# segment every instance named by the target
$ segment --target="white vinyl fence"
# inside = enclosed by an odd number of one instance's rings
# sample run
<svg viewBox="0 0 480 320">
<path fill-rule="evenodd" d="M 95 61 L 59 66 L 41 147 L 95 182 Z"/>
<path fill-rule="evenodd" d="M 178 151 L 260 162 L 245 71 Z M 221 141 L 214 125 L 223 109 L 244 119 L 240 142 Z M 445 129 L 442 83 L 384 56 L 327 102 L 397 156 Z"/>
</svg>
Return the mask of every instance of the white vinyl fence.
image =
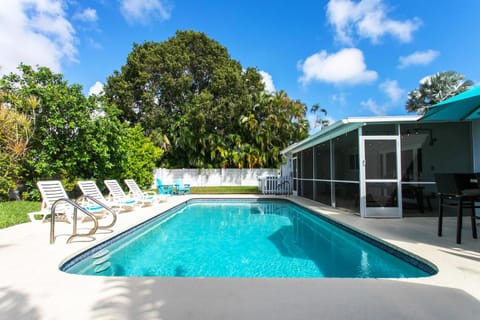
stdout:
<svg viewBox="0 0 480 320">
<path fill-rule="evenodd" d="M 155 170 L 154 174 L 154 178 L 160 178 L 164 184 L 170 184 L 174 183 L 175 179 L 183 179 L 183 183 L 187 183 L 193 186 L 259 186 L 260 189 L 260 178 L 270 176 L 279 176 L 279 169 L 168 169 L 160 168 Z"/>
</svg>

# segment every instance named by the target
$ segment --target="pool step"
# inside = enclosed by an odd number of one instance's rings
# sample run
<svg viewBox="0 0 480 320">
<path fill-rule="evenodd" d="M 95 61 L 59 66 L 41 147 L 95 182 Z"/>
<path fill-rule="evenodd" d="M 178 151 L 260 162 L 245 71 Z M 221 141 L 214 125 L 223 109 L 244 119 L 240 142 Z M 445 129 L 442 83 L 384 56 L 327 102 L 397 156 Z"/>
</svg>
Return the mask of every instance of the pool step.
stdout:
<svg viewBox="0 0 480 320">
<path fill-rule="evenodd" d="M 111 263 L 107 261 L 107 262 L 100 265 L 99 265 L 94 269 L 95 273 L 100 273 L 105 271 L 110 268 L 111 268 Z"/>
<path fill-rule="evenodd" d="M 94 260 L 93 264 L 95 265 L 99 265 L 103 264 L 109 260 L 110 256 L 111 255 L 107 255 L 105 256 L 104 256 L 98 259 Z"/>
<path fill-rule="evenodd" d="M 99 251 L 92 255 L 92 258 L 95 259 L 102 257 L 109 253 L 109 250 L 107 249 L 103 249 Z"/>
<path fill-rule="evenodd" d="M 94 268 L 95 273 L 101 273 L 111 268 L 112 265 L 109 261 L 110 256 L 109 254 L 109 250 L 107 249 L 102 249 L 94 254 L 92 257 L 93 261 L 93 265 L 95 265 L 95 270 Z"/>
</svg>

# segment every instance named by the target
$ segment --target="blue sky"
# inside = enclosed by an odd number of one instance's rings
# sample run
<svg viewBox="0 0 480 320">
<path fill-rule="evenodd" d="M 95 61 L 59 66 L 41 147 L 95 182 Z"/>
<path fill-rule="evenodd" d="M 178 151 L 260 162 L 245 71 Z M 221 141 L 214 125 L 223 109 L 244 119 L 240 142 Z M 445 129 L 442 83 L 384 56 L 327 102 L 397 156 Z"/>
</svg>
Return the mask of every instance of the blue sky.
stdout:
<svg viewBox="0 0 480 320">
<path fill-rule="evenodd" d="M 63 74 L 70 84 L 79 83 L 84 87 L 85 94 L 100 87 L 112 73 L 124 64 L 133 44 L 148 41 L 163 41 L 174 35 L 176 30 L 193 30 L 203 32 L 226 47 L 233 59 L 237 60 L 245 67 L 255 67 L 262 72 L 270 90 L 285 90 L 291 98 L 303 101 L 310 107 L 317 103 L 326 110 L 331 121 L 353 116 L 394 115 L 406 114 L 404 107 L 408 91 L 417 88 L 421 79 L 437 72 L 452 70 L 461 73 L 476 84 L 480 83 L 480 42 L 475 34 L 480 30 L 480 0 L 449 1 L 405 0 L 400 1 L 386 0 L 275 1 L 271 0 L 219 1 L 157 0 L 3 0 L 0 9 L 0 74 L 13 72 L 20 62 L 32 65 L 43 65 Z"/>
</svg>

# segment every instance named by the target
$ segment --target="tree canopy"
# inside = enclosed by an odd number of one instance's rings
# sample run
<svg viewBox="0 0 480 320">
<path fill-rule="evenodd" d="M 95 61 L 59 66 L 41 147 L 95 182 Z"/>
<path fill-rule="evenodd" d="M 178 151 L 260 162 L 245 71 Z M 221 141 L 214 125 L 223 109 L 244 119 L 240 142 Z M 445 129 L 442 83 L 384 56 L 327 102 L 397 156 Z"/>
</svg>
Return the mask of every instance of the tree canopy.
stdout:
<svg viewBox="0 0 480 320">
<path fill-rule="evenodd" d="M 148 42 L 134 45 L 125 65 L 108 78 L 105 89 L 106 97 L 122 111 L 121 118 L 133 124 L 139 123 L 156 144 L 166 150 L 162 163 L 169 167 L 201 168 L 210 167 L 277 167 L 280 162 L 279 151 L 291 143 L 307 136 L 308 123 L 305 119 L 306 106 L 300 102 L 291 100 L 285 92 L 270 94 L 265 93 L 261 76 L 255 68 L 243 68 L 240 63 L 230 57 L 226 48 L 202 33 L 191 31 L 178 31 L 175 36 L 164 42 Z"/>
<path fill-rule="evenodd" d="M 420 83 L 419 88 L 413 90 L 408 93 L 408 99 L 406 103 L 406 110 L 409 112 L 416 112 L 420 114 L 424 113 L 427 107 L 438 103 L 465 91 L 469 89 L 473 84 L 472 80 L 468 80 L 462 75 L 453 71 L 448 71 L 444 72 L 441 72 L 431 76 L 425 77 Z"/>
<path fill-rule="evenodd" d="M 7 173 L 0 177 L 0 197 L 22 184 L 28 192 L 34 190 L 37 180 L 60 179 L 67 190 L 72 190 L 79 179 L 103 180 L 133 178 L 142 186 L 150 186 L 153 171 L 157 166 L 190 168 L 247 167 L 278 167 L 281 161 L 280 150 L 308 135 L 308 122 L 305 117 L 307 108 L 301 101 L 291 99 L 284 91 L 266 93 L 259 70 L 251 67 L 244 68 L 239 62 L 231 58 L 226 48 L 202 33 L 191 31 L 178 31 L 175 36 L 161 43 L 153 42 L 135 44 L 124 65 L 107 79 L 105 95 L 85 97 L 79 84 L 69 84 L 62 75 L 40 66 L 36 68 L 21 64 L 18 72 L 0 77 L 0 119 L 4 125 L 0 132 L 0 170 Z M 27 198 L 34 199 L 34 192 Z"/>
<path fill-rule="evenodd" d="M 151 174 L 155 167 L 156 162 L 161 155 L 161 150 L 145 137 L 140 127 L 131 127 L 119 120 L 116 108 L 105 103 L 104 99 L 93 97 L 88 98 L 83 95 L 80 85 L 69 85 L 60 74 L 56 74 L 46 67 L 33 68 L 26 65 L 20 65 L 18 74 L 4 75 L 0 81 L 0 92 L 2 92 L 2 109 L 7 107 L 11 117 L 16 117 L 18 123 L 28 121 L 23 127 L 31 133 L 25 147 L 26 153 L 22 159 L 21 172 L 16 172 L 16 184 L 24 183 L 33 190 L 35 182 L 41 179 L 62 179 L 67 189 L 72 189 L 78 179 L 133 178 L 143 185 L 150 185 L 152 180 Z M 132 166 L 141 157 L 142 167 Z M 22 119 L 16 115 L 24 115 Z"/>
</svg>

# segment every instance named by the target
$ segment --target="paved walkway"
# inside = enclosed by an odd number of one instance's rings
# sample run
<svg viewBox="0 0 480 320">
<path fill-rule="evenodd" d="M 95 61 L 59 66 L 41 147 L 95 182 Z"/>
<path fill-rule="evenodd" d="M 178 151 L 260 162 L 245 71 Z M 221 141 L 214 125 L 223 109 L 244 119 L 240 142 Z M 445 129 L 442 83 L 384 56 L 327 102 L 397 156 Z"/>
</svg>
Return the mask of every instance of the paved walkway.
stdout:
<svg viewBox="0 0 480 320">
<path fill-rule="evenodd" d="M 337 220 L 373 235 L 420 256 L 435 264 L 440 270 L 438 274 L 427 278 L 391 280 L 367 279 L 321 279 L 157 278 L 139 277 L 135 278 L 82 276 L 66 274 L 58 270 L 63 261 L 107 238 L 186 200 L 188 196 L 170 197 L 168 202 L 126 213 L 121 213 L 113 232 L 97 234 L 95 241 L 79 241 L 69 244 L 65 243 L 72 226 L 58 222 L 56 244 L 49 245 L 49 224 L 27 223 L 0 230 L 0 319 L 236 319 L 478 319 L 480 315 L 480 240 L 471 239 L 469 221 L 465 221 L 462 245 L 455 245 L 455 218 L 446 218 L 443 238 L 436 237 L 436 218 L 374 219 L 361 219 L 357 216 L 332 209 L 302 198 L 288 198 L 314 210 L 322 212 Z"/>
</svg>

